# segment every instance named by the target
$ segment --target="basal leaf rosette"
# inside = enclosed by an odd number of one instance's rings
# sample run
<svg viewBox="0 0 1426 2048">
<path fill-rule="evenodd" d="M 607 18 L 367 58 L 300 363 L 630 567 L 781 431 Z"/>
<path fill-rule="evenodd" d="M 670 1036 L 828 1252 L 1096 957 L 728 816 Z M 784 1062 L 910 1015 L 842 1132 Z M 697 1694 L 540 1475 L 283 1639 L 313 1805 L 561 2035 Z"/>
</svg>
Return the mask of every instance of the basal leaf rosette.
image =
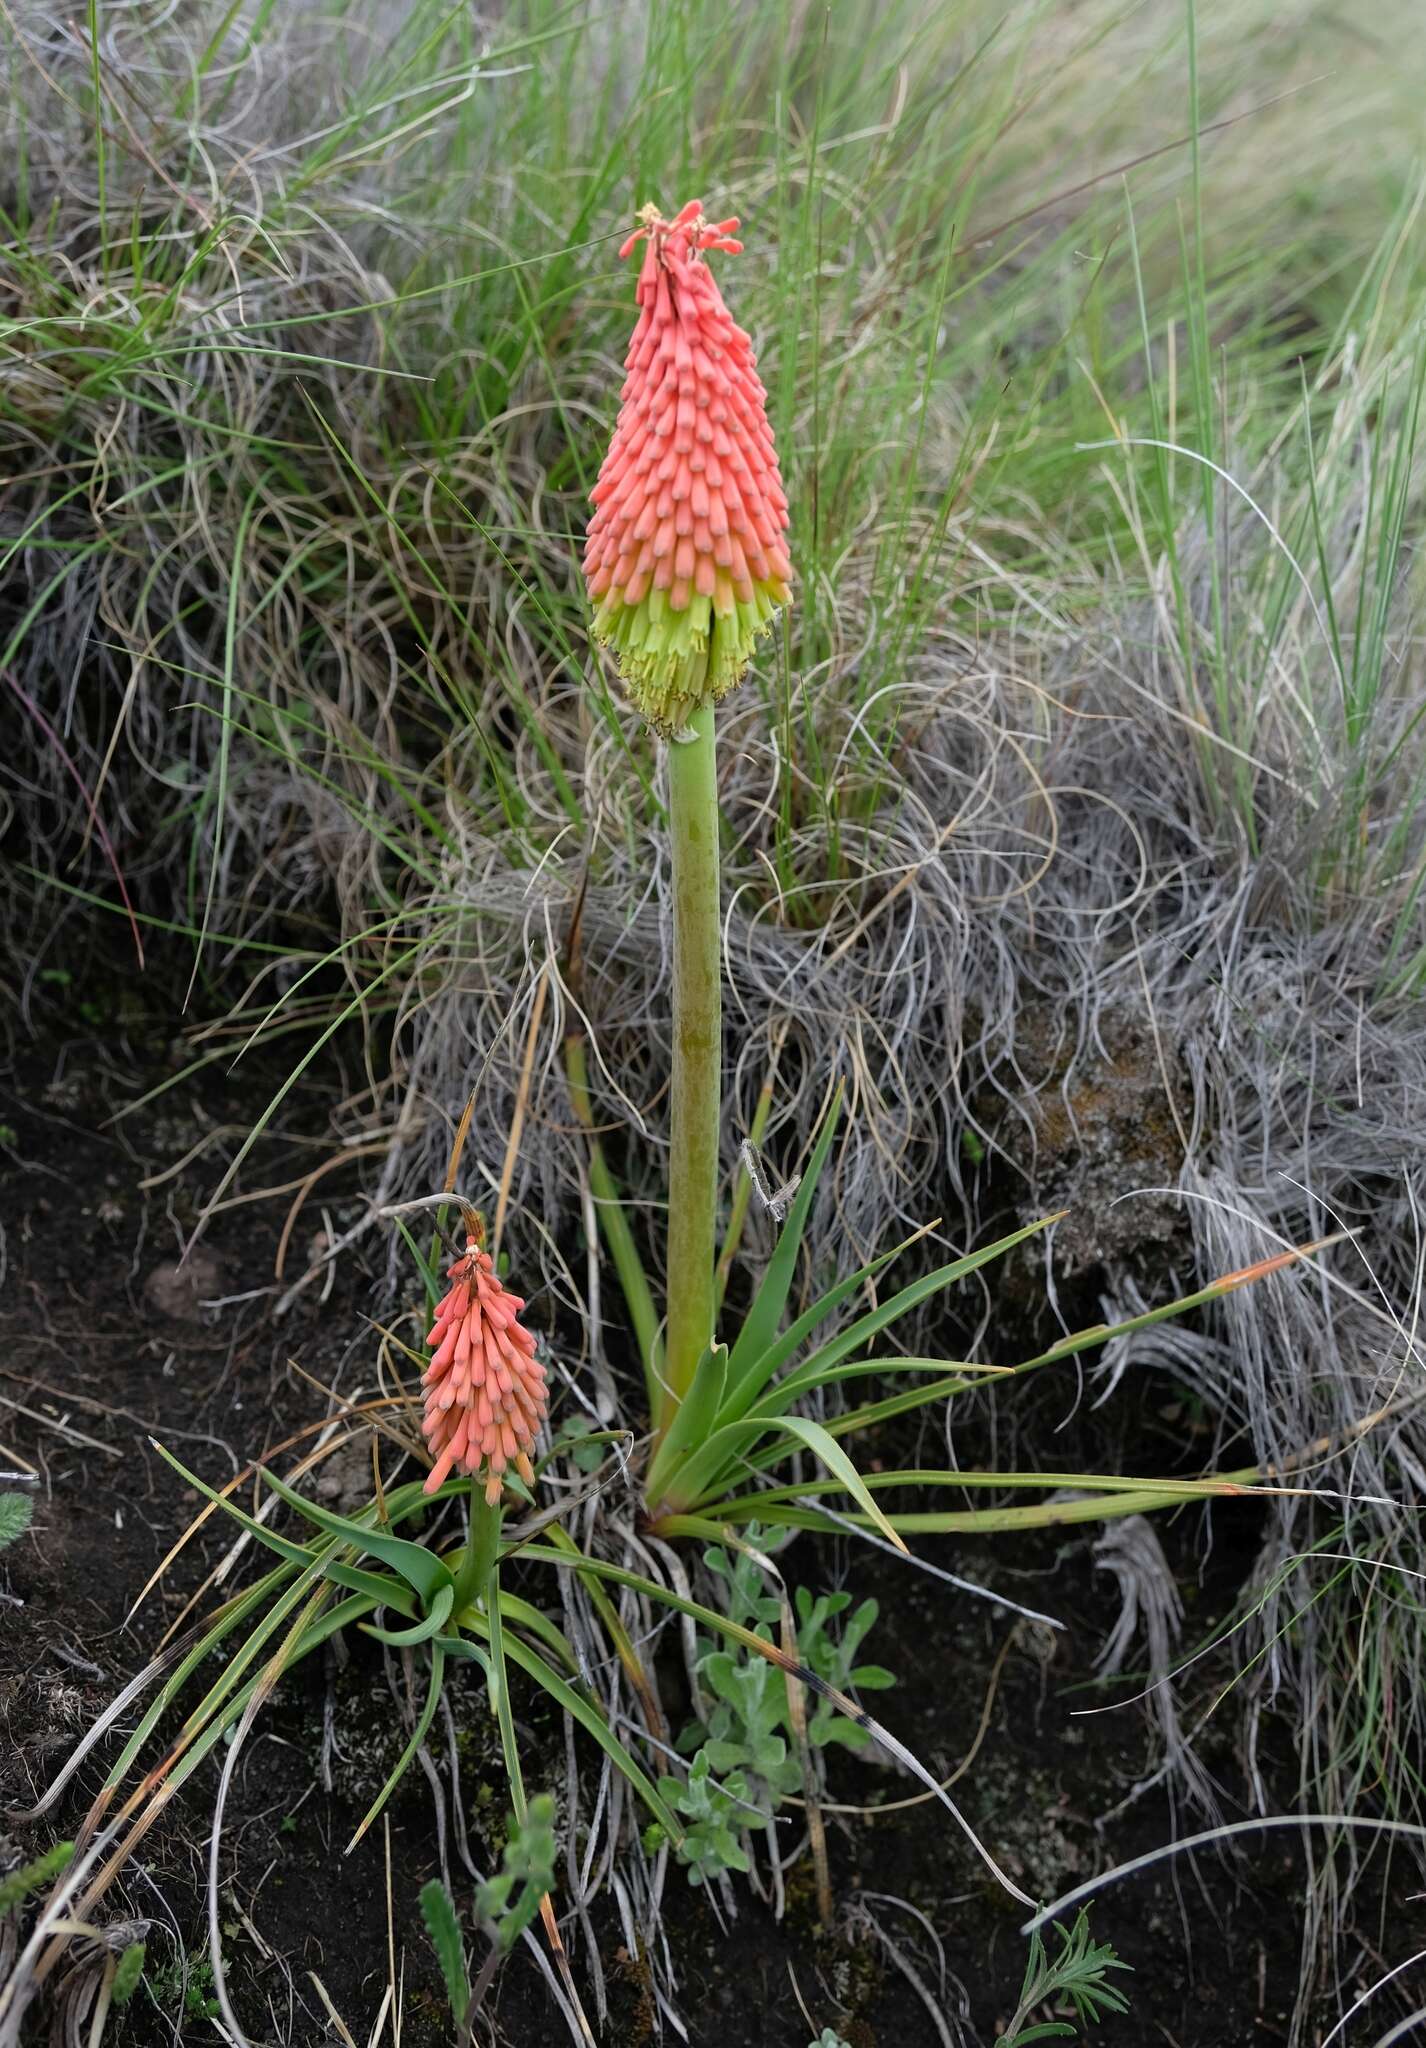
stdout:
<svg viewBox="0 0 1426 2048">
<path fill-rule="evenodd" d="M 709 249 L 738 253 L 736 218 L 710 225 L 694 200 L 669 221 L 649 206 L 620 254 L 646 243 L 637 292 L 640 311 L 628 355 L 619 419 L 595 488 L 584 562 L 597 639 L 611 648 L 635 705 L 654 728 L 667 736 L 682 730 L 699 703 L 726 695 L 744 676 L 755 643 L 789 595 L 791 568 L 783 536 L 789 516 L 751 339 L 732 319 L 707 262 Z"/>
</svg>

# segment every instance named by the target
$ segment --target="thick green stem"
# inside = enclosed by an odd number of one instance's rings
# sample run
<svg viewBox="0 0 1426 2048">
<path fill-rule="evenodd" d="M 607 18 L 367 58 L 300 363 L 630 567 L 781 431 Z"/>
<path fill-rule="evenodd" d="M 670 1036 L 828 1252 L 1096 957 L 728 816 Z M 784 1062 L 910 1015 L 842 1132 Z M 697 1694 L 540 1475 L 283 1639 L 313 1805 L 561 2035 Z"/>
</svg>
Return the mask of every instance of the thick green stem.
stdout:
<svg viewBox="0 0 1426 2048">
<path fill-rule="evenodd" d="M 661 1427 L 666 1430 L 691 1385 L 699 1360 L 713 1338 L 721 1072 L 721 942 L 719 888 L 719 822 L 713 705 L 705 702 L 693 715 L 689 737 L 669 744 L 669 765 L 674 904 L 673 1047 L 667 1260 L 668 1317 Z"/>
<path fill-rule="evenodd" d="M 488 1611 L 490 1604 L 491 1579 L 498 1552 L 503 1509 L 500 1503 L 490 1507 L 485 1500 L 483 1476 L 476 1474 L 470 1480 L 469 1537 L 464 1556 L 455 1574 L 453 1614 L 457 1618 L 477 1598 Z"/>
</svg>

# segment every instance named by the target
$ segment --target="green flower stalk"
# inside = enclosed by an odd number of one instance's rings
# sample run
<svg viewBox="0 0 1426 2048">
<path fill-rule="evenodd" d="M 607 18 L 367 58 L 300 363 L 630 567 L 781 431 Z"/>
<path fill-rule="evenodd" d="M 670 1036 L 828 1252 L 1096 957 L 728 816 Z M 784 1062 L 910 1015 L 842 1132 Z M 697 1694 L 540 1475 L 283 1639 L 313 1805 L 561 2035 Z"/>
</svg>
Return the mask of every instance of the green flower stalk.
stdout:
<svg viewBox="0 0 1426 2048">
<path fill-rule="evenodd" d="M 789 516 L 752 344 L 732 320 L 704 256 L 711 248 L 737 254 L 736 218 L 710 225 L 694 200 L 669 221 L 649 206 L 620 254 L 646 243 L 637 292 L 640 311 L 628 356 L 618 424 L 594 490 L 584 563 L 596 639 L 610 648 L 634 704 L 654 729 L 670 741 L 669 783 L 674 895 L 673 1056 L 664 1397 L 658 1423 L 666 1429 L 713 1337 L 721 1074 L 719 831 L 713 705 L 743 678 L 756 642 L 789 595 L 791 568 L 783 536 Z"/>
<path fill-rule="evenodd" d="M 691 713 L 691 737 L 669 749 L 669 782 L 673 899 L 673 1056 L 671 1076 L 669 1202 L 667 1242 L 667 1328 L 661 1426 L 666 1427 L 689 1388 L 701 1356 L 713 1340 L 721 1106 L 721 932 L 719 878 L 719 826 L 713 704 L 706 700 Z"/>
</svg>

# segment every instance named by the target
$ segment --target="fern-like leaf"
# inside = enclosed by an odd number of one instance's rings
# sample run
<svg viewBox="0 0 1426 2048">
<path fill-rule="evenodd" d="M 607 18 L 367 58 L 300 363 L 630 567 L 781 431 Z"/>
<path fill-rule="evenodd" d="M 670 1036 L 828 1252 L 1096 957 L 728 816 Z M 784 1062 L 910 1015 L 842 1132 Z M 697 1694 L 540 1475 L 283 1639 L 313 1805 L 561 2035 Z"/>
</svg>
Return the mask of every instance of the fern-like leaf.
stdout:
<svg viewBox="0 0 1426 2048">
<path fill-rule="evenodd" d="M 73 1855 L 75 1845 L 71 1840 L 56 1844 L 37 1859 L 14 1870 L 0 1880 L 0 1917 L 16 1909 L 34 1892 L 40 1889 L 65 1870 Z"/>
<path fill-rule="evenodd" d="M 137 1941 L 128 1946 L 120 1956 L 111 1988 L 111 2003 L 116 2008 L 122 2009 L 134 1994 L 142 1977 L 146 1956 L 145 1942 Z"/>
<path fill-rule="evenodd" d="M 1055 1922 L 1060 1951 L 1051 1959 L 1037 1930 L 1032 1939 L 1020 2001 L 1003 2041 L 1003 2048 L 1028 2048 L 1030 2044 L 1054 2038 L 1075 2038 L 1078 2025 L 1097 2022 L 1106 2014 L 1128 2011 L 1127 1997 L 1106 1977 L 1110 1970 L 1128 1971 L 1133 1967 L 1118 1958 L 1111 1944 L 1092 1941 L 1086 1909 L 1081 1909 L 1071 1930 Z M 1070 2002 L 1077 2025 L 1057 2018 L 1026 2025 L 1032 2011 L 1058 1996 Z"/>
<path fill-rule="evenodd" d="M 0 1552 L 16 1541 L 29 1529 L 33 1516 L 33 1499 L 27 1494 L 18 1492 L 0 1493 Z"/>
<path fill-rule="evenodd" d="M 428 1934 L 440 1965 L 452 2014 L 458 2026 L 465 2021 L 471 1998 L 464 1947 L 453 1901 L 441 1880 L 433 1879 L 424 1886 L 419 1895 L 419 1903 Z"/>
<path fill-rule="evenodd" d="M 508 1818 L 509 1837 L 504 1852 L 501 1872 L 478 1887 L 477 1909 L 494 1923 L 500 1948 L 507 1953 L 538 1912 L 541 1899 L 553 1886 L 556 1850 L 554 1833 L 555 1805 L 551 1794 L 539 1794 L 529 1799 L 523 1824 L 512 1814 Z"/>
</svg>

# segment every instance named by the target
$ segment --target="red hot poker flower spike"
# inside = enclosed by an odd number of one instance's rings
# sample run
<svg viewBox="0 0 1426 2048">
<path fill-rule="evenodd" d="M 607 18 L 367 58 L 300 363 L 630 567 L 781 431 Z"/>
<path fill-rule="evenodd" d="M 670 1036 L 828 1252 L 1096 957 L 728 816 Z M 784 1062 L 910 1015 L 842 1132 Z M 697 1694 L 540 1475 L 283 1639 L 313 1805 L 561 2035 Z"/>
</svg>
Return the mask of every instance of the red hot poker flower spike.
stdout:
<svg viewBox="0 0 1426 2048">
<path fill-rule="evenodd" d="M 595 488 L 584 562 L 597 639 L 610 645 L 637 707 L 656 729 L 669 735 L 682 729 L 699 703 L 725 695 L 744 676 L 754 643 L 789 596 L 791 569 L 784 538 L 789 514 L 750 337 L 734 323 L 704 256 L 709 249 L 740 252 L 736 218 L 710 225 L 694 200 L 669 221 L 649 206 L 620 254 L 646 242 L 637 293 L 640 311 L 628 356 L 619 419 Z"/>
<path fill-rule="evenodd" d="M 450 1288 L 437 1307 L 435 1323 L 426 1341 L 436 1349 L 421 1382 L 426 1395 L 422 1431 L 436 1460 L 423 1489 L 431 1494 L 455 1469 L 471 1475 L 486 1471 L 485 1499 L 492 1507 L 499 1501 L 505 1471 L 511 1466 L 530 1484 L 534 1477 L 530 1457 L 547 1404 L 544 1368 L 534 1357 L 535 1337 L 516 1320 L 526 1303 L 503 1288 L 475 1231 L 468 1231 L 465 1251 L 449 1267 Z"/>
</svg>

